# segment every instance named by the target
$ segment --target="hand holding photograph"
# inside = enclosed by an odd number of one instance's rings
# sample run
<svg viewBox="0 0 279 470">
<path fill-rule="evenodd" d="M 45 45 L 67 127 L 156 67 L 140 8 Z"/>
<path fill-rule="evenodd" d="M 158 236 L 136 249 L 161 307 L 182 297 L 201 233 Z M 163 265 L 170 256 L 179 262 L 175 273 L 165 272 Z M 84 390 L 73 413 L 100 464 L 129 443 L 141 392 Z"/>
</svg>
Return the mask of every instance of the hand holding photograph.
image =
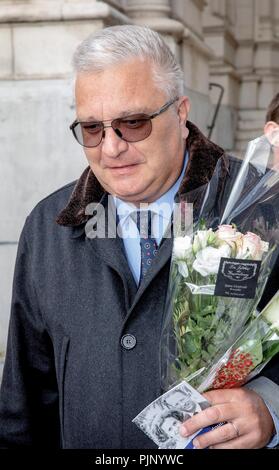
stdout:
<svg viewBox="0 0 279 470">
<path fill-rule="evenodd" d="M 197 433 L 187 438 L 181 436 L 179 430 L 181 424 L 198 412 L 210 406 L 208 401 L 190 385 L 184 381 L 161 396 L 151 403 L 134 418 L 133 422 L 155 442 L 160 448 L 183 449 L 190 443 Z"/>
</svg>

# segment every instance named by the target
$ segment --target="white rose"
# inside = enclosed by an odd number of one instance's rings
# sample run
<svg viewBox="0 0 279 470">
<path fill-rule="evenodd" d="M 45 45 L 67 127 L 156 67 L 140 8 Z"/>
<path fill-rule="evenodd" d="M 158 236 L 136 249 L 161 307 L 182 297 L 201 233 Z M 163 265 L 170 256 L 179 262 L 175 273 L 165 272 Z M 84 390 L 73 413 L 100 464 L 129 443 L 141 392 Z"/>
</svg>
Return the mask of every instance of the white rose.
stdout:
<svg viewBox="0 0 279 470">
<path fill-rule="evenodd" d="M 185 258 L 187 254 L 187 251 L 191 249 L 192 245 L 191 241 L 191 237 L 187 236 L 183 237 L 174 237 L 173 254 L 174 258 Z"/>
<path fill-rule="evenodd" d="M 176 264 L 177 264 L 178 270 L 181 276 L 185 278 L 187 278 L 189 273 L 188 268 L 186 262 L 182 261 L 177 261 Z"/>
<path fill-rule="evenodd" d="M 270 302 L 264 309 L 262 312 L 263 317 L 275 328 L 279 329 L 279 291 L 277 291 L 277 292 L 274 296 Z"/>
<path fill-rule="evenodd" d="M 209 237 L 212 233 L 212 229 L 208 229 L 210 230 L 198 230 L 195 239 L 196 237 L 202 247 L 203 248 L 205 248 L 207 246 L 207 242 Z"/>
<path fill-rule="evenodd" d="M 208 245 L 210 241 L 212 242 L 215 236 L 213 231 L 210 229 L 208 230 L 198 230 L 196 234 L 195 235 L 193 243 L 193 249 L 194 253 L 196 253 L 200 250 L 204 248 Z"/>
<path fill-rule="evenodd" d="M 229 245 L 223 245 L 218 248 L 207 247 L 197 253 L 196 258 L 193 264 L 193 268 L 203 276 L 207 276 L 211 274 L 217 274 L 219 269 L 220 261 L 222 257 L 229 257 L 231 252 Z"/>
</svg>

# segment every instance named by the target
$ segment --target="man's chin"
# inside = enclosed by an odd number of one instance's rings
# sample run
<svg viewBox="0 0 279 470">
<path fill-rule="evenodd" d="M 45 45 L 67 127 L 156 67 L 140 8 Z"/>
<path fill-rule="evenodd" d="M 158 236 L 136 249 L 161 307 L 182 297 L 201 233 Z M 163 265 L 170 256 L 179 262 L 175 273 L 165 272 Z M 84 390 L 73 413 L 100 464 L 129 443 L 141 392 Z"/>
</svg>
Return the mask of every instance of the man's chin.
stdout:
<svg viewBox="0 0 279 470">
<path fill-rule="evenodd" d="M 104 184 L 105 181 L 101 182 L 102 185 L 108 193 L 124 201 L 132 203 L 147 202 L 148 200 L 148 196 L 150 192 L 149 187 L 150 187 L 150 183 L 143 186 L 140 182 L 139 177 L 128 183 L 130 184 L 118 184 L 121 182 L 116 182 L 112 181 L 112 184 Z"/>
<path fill-rule="evenodd" d="M 120 199 L 124 201 L 136 204 L 136 203 L 143 202 L 143 198 L 141 195 L 141 193 L 137 194 L 130 192 L 118 192 L 113 194 Z"/>
</svg>

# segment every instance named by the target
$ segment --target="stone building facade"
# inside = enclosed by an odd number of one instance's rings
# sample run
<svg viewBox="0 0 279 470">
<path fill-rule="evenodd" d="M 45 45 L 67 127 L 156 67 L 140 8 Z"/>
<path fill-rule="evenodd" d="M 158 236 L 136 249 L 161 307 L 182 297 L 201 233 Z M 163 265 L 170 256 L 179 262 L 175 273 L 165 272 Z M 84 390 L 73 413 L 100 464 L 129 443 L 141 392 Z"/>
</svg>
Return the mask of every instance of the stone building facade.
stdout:
<svg viewBox="0 0 279 470">
<path fill-rule="evenodd" d="M 86 164 L 81 149 L 74 142 L 67 126 L 74 119 L 73 84 L 71 58 L 76 45 L 92 31 L 111 25 L 133 23 L 150 26 L 162 34 L 181 63 L 185 76 L 186 92 L 190 97 L 192 105 L 190 118 L 208 135 L 220 88 L 212 84 L 224 86 L 224 96 L 211 139 L 228 150 L 243 151 L 248 140 L 261 133 L 267 104 L 279 88 L 279 0 L 77 0 L 0 0 L 0 203 L 1 219 L 0 242 L 0 355 L 4 356 L 8 321 L 13 269 L 20 230 L 28 213 L 39 200 L 62 185 L 77 178 Z"/>
</svg>

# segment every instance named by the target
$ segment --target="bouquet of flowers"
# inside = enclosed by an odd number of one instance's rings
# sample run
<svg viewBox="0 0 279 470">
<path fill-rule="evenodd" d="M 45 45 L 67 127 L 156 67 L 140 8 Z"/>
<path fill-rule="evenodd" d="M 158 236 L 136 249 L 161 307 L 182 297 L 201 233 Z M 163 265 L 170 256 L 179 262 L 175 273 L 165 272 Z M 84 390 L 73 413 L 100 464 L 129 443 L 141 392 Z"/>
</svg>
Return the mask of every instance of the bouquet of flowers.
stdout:
<svg viewBox="0 0 279 470">
<path fill-rule="evenodd" d="M 221 225 L 215 233 L 212 229 L 198 230 L 192 239 L 188 236 L 174 239 L 172 275 L 174 284 L 173 323 L 177 349 L 177 354 L 174 364 L 174 371 L 181 379 L 186 377 L 208 364 L 226 350 L 232 339 L 237 337 L 255 305 L 255 298 L 247 299 L 247 282 L 243 282 L 246 277 L 251 282 L 256 275 L 259 267 L 259 263 L 262 259 L 260 283 L 262 284 L 268 268 L 269 255 L 267 242 L 262 241 L 260 237 L 253 233 L 241 234 L 233 225 Z M 223 269 L 223 277 L 228 280 L 228 294 L 238 295 L 237 302 L 235 297 L 227 297 L 219 298 L 215 294 L 220 261 L 224 258 Z M 247 263 L 236 263 L 236 260 L 251 260 Z M 224 293 L 226 293 L 226 283 Z"/>
<path fill-rule="evenodd" d="M 276 260 L 279 236 L 279 168 L 271 164 L 272 158 L 272 146 L 266 137 L 262 136 L 249 143 L 246 155 L 243 161 L 231 159 L 228 174 L 225 179 L 219 160 L 212 178 L 206 186 L 183 196 L 184 203 L 192 202 L 194 217 L 193 232 L 180 234 L 174 238 L 173 252 L 167 301 L 161 344 L 161 365 L 162 387 L 166 390 L 185 379 L 200 391 L 216 388 L 238 386 L 250 379 L 249 373 L 267 362 L 278 351 L 277 336 L 275 345 L 270 343 L 274 333 L 272 323 L 268 322 L 263 312 L 258 317 L 256 308 L 263 293 L 266 282 Z M 236 368 L 236 362 L 238 371 L 236 377 L 228 373 Z M 238 373 L 242 368 L 246 375 Z"/>
<path fill-rule="evenodd" d="M 210 430 L 212 426 L 183 439 L 179 434 L 179 423 L 210 405 L 200 394 L 210 389 L 239 387 L 256 375 L 279 350 L 279 292 L 260 313 L 257 309 L 270 273 L 278 256 L 279 224 L 279 168 L 273 146 L 279 146 L 279 131 L 276 135 L 260 137 L 249 143 L 244 161 L 230 157 L 226 159 L 220 158 L 209 183 L 180 197 L 177 216 L 174 212 L 174 241 L 167 299 L 160 347 L 162 388 L 166 391 L 132 420 L 161 448 L 193 448 L 192 441 L 196 434 Z M 187 213 L 193 213 L 192 231 L 183 216 Z"/>
</svg>

